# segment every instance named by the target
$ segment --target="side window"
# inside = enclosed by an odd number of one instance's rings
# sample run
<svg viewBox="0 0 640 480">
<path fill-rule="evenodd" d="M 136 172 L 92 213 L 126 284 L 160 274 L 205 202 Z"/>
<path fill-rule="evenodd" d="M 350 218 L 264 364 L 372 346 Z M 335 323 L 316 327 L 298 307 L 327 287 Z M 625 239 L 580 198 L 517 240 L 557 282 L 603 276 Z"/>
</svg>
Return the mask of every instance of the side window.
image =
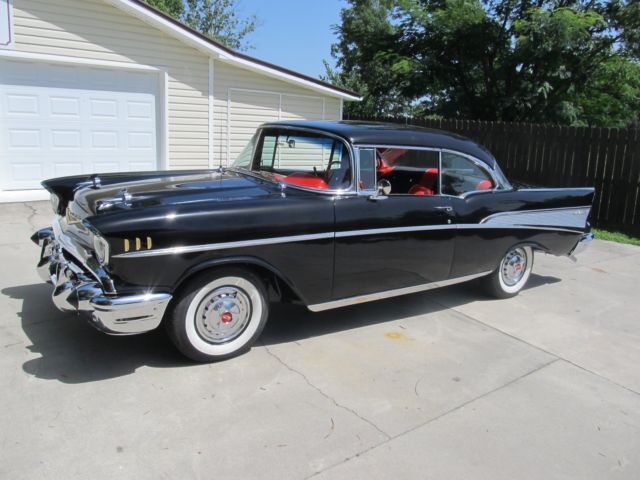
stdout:
<svg viewBox="0 0 640 480">
<path fill-rule="evenodd" d="M 377 187 L 376 178 L 376 157 L 375 150 L 372 148 L 359 149 L 359 175 L 358 188 L 362 191 L 375 191 Z"/>
<path fill-rule="evenodd" d="M 471 191 L 488 190 L 495 188 L 494 183 L 489 174 L 481 167 L 469 159 L 461 155 L 447 152 L 442 152 L 442 194 L 457 196 Z"/>
<path fill-rule="evenodd" d="M 256 135 L 254 135 L 249 142 L 235 160 L 232 165 L 235 167 L 246 168 L 250 168 L 253 157 L 254 150 L 256 141 Z"/>
<path fill-rule="evenodd" d="M 429 195 L 436 195 L 438 191 L 439 151 L 434 150 L 412 149 L 402 148 L 376 148 L 378 178 L 388 180 L 391 185 L 391 194 Z"/>
</svg>

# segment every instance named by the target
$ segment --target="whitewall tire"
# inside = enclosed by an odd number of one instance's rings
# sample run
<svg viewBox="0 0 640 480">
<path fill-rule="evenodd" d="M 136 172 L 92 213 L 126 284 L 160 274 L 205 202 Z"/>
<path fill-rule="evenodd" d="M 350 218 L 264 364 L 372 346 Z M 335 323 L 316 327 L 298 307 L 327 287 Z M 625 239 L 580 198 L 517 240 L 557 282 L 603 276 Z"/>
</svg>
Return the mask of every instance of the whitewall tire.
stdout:
<svg viewBox="0 0 640 480">
<path fill-rule="evenodd" d="M 509 298 L 518 294 L 526 284 L 531 274 L 534 261 L 534 253 L 532 248 L 528 246 L 516 246 L 509 249 L 501 260 L 498 267 L 485 281 L 485 285 L 489 294 L 497 298 Z"/>
<path fill-rule="evenodd" d="M 194 360 L 204 362 L 219 360 L 235 356 L 249 349 L 262 332 L 268 317 L 268 302 L 266 289 L 262 281 L 250 271 L 238 268 L 224 268 L 199 274 L 185 285 L 167 321 L 167 330 L 172 341 L 183 354 Z"/>
</svg>

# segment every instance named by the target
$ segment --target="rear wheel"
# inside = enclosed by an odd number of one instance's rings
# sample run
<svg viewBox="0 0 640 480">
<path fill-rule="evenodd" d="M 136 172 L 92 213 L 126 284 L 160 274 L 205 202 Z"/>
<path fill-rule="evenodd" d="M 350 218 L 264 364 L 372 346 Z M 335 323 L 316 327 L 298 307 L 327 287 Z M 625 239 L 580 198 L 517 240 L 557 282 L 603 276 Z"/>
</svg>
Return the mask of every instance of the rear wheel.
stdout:
<svg viewBox="0 0 640 480">
<path fill-rule="evenodd" d="M 485 286 L 488 293 L 497 298 L 509 298 L 517 295 L 527 282 L 530 276 L 532 270 L 534 259 L 533 248 L 526 246 L 518 246 L 510 249 L 501 260 L 500 264 L 496 270 L 485 280 Z"/>
<path fill-rule="evenodd" d="M 233 357 L 249 349 L 262 332 L 268 318 L 268 306 L 267 295 L 263 282 L 250 271 L 238 268 L 227 268 L 200 274 L 186 284 L 167 322 L 167 331 L 172 341 L 183 354 L 196 361 L 207 362 Z"/>
</svg>

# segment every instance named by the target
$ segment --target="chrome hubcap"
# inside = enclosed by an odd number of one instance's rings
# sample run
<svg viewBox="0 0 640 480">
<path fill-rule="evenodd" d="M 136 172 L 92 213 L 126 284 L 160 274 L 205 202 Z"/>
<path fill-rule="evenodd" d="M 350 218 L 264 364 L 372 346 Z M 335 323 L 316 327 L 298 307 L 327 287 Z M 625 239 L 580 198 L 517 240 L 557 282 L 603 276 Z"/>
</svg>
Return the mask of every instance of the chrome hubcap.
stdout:
<svg viewBox="0 0 640 480">
<path fill-rule="evenodd" d="M 522 248 L 516 248 L 508 253 L 504 258 L 501 265 L 501 275 L 505 284 L 509 286 L 514 286 L 522 279 L 526 271 L 528 259 L 526 251 Z"/>
<path fill-rule="evenodd" d="M 223 286 L 214 290 L 204 297 L 197 308 L 195 320 L 196 329 L 199 335 L 208 342 L 216 344 L 227 343 L 238 337 L 245 329 L 251 316 L 251 302 L 247 294 L 241 289 L 231 286 Z"/>
</svg>

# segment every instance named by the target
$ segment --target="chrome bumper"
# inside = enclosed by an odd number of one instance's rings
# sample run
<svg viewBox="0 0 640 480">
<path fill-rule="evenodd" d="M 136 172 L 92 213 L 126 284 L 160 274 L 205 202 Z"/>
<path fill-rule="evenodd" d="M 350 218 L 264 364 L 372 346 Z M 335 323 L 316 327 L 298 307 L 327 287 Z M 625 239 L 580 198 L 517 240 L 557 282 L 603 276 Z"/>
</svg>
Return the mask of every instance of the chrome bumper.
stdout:
<svg viewBox="0 0 640 480">
<path fill-rule="evenodd" d="M 573 249 L 570 253 L 570 258 L 584 251 L 594 238 L 594 235 L 591 233 L 584 233 Z"/>
<path fill-rule="evenodd" d="M 31 239 L 41 247 L 41 255 L 37 267 L 37 271 L 43 280 L 53 285 L 52 301 L 59 310 L 66 312 L 77 312 L 86 316 L 91 324 L 99 330 L 108 334 L 121 335 L 143 333 L 156 328 L 160 323 L 171 297 L 168 293 L 152 293 L 124 296 L 106 293 L 101 283 L 87 273 L 88 269 L 81 266 L 80 261 L 65 252 L 63 248 L 69 240 L 63 243 L 57 239 L 52 228 L 45 228 L 36 232 Z"/>
</svg>

